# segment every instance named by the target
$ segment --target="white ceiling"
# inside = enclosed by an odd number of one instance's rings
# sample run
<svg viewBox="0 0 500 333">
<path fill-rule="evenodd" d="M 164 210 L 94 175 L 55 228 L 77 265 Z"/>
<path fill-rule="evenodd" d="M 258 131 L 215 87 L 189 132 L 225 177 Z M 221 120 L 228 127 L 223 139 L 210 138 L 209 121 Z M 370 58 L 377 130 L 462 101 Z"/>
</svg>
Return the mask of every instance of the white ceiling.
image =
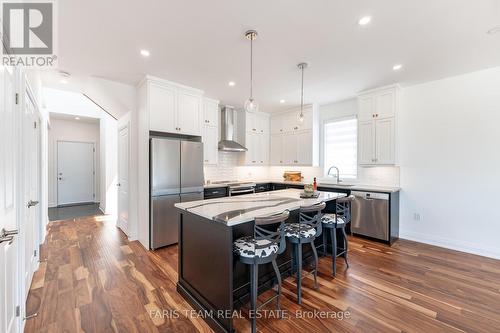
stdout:
<svg viewBox="0 0 500 333">
<path fill-rule="evenodd" d="M 219 99 L 224 103 L 239 105 L 248 97 L 249 83 L 249 42 L 242 36 L 247 29 L 256 29 L 260 34 L 254 45 L 254 96 L 260 103 L 262 111 L 272 111 L 297 105 L 299 101 L 300 75 L 296 65 L 303 60 L 311 64 L 305 74 L 305 102 L 322 104 L 347 98 L 364 89 L 397 82 L 408 85 L 448 76 L 500 65 L 500 33 L 488 36 L 487 30 L 500 24 L 500 1 L 496 0 L 301 0 L 210 0 L 172 0 L 168 1 L 152 0 L 131 1 L 107 0 L 58 0 L 59 36 L 59 67 L 77 76 L 93 75 L 135 85 L 146 73 L 205 90 L 207 96 Z M 373 21 L 363 28 L 357 24 L 358 18 L 369 14 Z M 140 56 L 139 49 L 150 49 L 151 55 L 148 59 Z M 403 71 L 393 72 L 392 66 L 398 62 L 404 65 Z M 237 82 L 235 87 L 228 87 L 229 80 Z M 286 99 L 286 104 L 280 104 L 279 99 Z"/>
</svg>

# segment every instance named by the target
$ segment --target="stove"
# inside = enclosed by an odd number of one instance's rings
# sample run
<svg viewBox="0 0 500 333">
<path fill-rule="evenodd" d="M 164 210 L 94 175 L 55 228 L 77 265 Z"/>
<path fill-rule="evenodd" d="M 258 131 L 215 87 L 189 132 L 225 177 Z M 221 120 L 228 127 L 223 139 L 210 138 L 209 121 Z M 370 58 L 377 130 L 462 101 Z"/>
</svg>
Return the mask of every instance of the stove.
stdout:
<svg viewBox="0 0 500 333">
<path fill-rule="evenodd" d="M 233 180 L 235 181 L 215 181 L 211 183 L 214 184 L 227 185 L 228 189 L 229 196 L 233 196 L 246 194 L 255 193 L 256 182 L 244 181 L 239 181 Z"/>
</svg>

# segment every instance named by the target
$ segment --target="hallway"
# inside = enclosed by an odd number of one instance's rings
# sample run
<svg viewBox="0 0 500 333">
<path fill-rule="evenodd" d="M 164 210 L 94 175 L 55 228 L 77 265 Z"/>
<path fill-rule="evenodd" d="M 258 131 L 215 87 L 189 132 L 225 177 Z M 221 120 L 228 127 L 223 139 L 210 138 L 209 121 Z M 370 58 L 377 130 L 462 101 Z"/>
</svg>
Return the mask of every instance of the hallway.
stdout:
<svg viewBox="0 0 500 333">
<path fill-rule="evenodd" d="M 95 204 L 87 204 L 49 208 L 48 211 L 49 221 L 58 221 L 63 220 L 74 219 L 84 217 L 104 215 L 99 208 L 99 204 L 97 203 Z"/>
</svg>

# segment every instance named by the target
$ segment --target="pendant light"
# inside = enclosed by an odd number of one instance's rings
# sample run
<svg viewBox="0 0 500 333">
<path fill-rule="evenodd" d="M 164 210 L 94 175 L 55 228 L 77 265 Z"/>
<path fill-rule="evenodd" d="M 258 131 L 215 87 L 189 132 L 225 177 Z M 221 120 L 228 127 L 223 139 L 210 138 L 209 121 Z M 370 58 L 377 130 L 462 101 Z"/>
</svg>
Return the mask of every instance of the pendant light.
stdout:
<svg viewBox="0 0 500 333">
<path fill-rule="evenodd" d="M 304 120 L 303 108 L 304 106 L 304 97 L 303 99 L 304 93 L 304 69 L 307 68 L 308 64 L 306 63 L 300 63 L 296 66 L 301 70 L 301 101 L 300 112 L 298 116 L 298 120 L 301 122 L 305 121 Z"/>
<path fill-rule="evenodd" d="M 253 42 L 257 37 L 257 31 L 253 30 L 250 30 L 245 33 L 245 37 L 249 40 L 250 40 L 250 95 L 249 99 L 245 101 L 244 107 L 246 111 L 258 111 L 258 103 L 253 98 Z"/>
</svg>

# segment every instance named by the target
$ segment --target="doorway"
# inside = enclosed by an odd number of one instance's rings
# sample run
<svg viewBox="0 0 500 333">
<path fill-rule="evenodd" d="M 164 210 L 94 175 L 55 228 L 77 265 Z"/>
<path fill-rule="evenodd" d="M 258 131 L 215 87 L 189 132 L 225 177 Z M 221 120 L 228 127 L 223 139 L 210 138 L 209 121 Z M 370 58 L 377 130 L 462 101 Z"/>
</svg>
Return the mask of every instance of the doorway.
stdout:
<svg viewBox="0 0 500 333">
<path fill-rule="evenodd" d="M 57 141 L 57 202 L 58 206 L 63 206 L 83 204 L 93 204 L 95 199 L 95 143 L 85 142 Z"/>
</svg>

